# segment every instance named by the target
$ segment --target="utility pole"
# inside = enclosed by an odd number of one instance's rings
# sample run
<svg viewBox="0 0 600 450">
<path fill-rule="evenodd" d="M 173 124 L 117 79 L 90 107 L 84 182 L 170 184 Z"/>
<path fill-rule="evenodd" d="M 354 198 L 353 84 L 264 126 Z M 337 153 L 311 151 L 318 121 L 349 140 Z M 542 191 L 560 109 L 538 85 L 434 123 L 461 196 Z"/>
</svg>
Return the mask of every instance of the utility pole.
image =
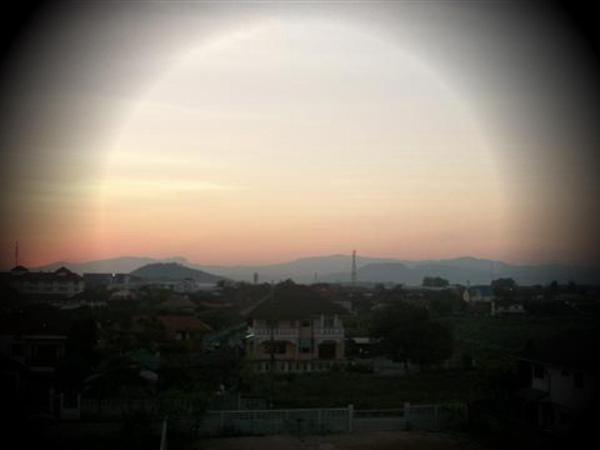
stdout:
<svg viewBox="0 0 600 450">
<path fill-rule="evenodd" d="M 356 250 L 353 250 L 352 258 L 352 262 L 351 277 L 352 286 L 355 287 L 357 282 L 357 274 L 356 255 Z"/>
<path fill-rule="evenodd" d="M 270 328 L 270 389 L 270 397 L 269 408 L 273 408 L 274 386 L 274 375 L 275 367 L 274 344 L 274 325 L 275 321 L 272 319 L 269 320 Z M 271 295 L 270 302 L 272 306 L 274 302 L 274 294 L 275 290 L 274 283 L 271 283 Z"/>
</svg>

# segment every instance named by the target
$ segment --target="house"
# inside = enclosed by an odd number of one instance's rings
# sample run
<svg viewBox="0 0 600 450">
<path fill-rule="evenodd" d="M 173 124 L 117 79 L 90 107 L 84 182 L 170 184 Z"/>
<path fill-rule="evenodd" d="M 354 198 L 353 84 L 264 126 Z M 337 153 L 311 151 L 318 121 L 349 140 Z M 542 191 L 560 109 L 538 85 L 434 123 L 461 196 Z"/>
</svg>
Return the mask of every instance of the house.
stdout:
<svg viewBox="0 0 600 450">
<path fill-rule="evenodd" d="M 160 315 L 156 317 L 160 323 L 161 322 L 165 329 L 167 339 L 171 340 L 180 341 L 196 340 L 200 338 L 205 334 L 213 330 L 212 328 L 199 319 L 192 316 L 176 315 Z"/>
<path fill-rule="evenodd" d="M 598 401 L 600 366 L 600 347 L 597 333 L 578 332 L 561 335 L 547 341 L 533 344 L 522 354 L 519 364 L 519 371 L 525 386 L 516 394 L 521 402 L 521 419 L 539 429 L 556 434 L 568 433 L 576 423 L 580 422 L 588 412 L 594 402 Z"/>
<path fill-rule="evenodd" d="M 113 280 L 114 276 L 112 273 L 84 273 L 83 276 L 84 281 L 87 288 L 107 287 L 113 284 Z"/>
<path fill-rule="evenodd" d="M 462 297 L 466 304 L 466 311 L 472 314 L 481 315 L 495 315 L 494 304 L 496 298 L 492 287 L 490 286 L 480 285 L 482 286 L 477 286 L 467 287 L 464 291 Z"/>
<path fill-rule="evenodd" d="M 4 330 L 0 336 L 0 353 L 9 358 L 27 367 L 30 373 L 54 373 L 58 364 L 64 359 L 67 336 L 65 332 L 43 332 L 23 333 L 13 332 L 8 335 Z"/>
<path fill-rule="evenodd" d="M 495 299 L 493 288 L 490 286 L 483 285 L 477 286 L 467 287 L 463 293 L 463 300 L 467 303 L 475 303 L 479 302 L 490 303 Z"/>
<path fill-rule="evenodd" d="M 506 315 L 525 314 L 525 309 L 523 305 L 524 304 L 501 300 L 499 301 L 493 301 L 491 305 L 491 315 L 493 316 Z"/>
<path fill-rule="evenodd" d="M 257 372 L 275 371 L 282 372 L 306 372 L 328 370 L 345 359 L 344 348 L 345 335 L 342 317 L 346 314 L 345 309 L 320 295 L 308 287 L 287 282 L 274 287 L 272 292 L 247 313 L 251 327 L 247 351 L 248 357 Z"/>
<path fill-rule="evenodd" d="M 65 267 L 61 267 L 53 272 L 30 272 L 25 266 L 15 266 L 5 278 L 9 286 L 13 288 L 20 294 L 24 294 L 30 296 L 41 296 L 51 298 L 61 297 L 64 298 L 70 298 L 84 291 L 85 284 L 83 278 Z"/>
<path fill-rule="evenodd" d="M 194 293 L 202 291 L 203 292 L 214 292 L 218 290 L 217 283 L 209 282 L 201 282 L 193 278 L 173 279 L 147 279 L 136 277 L 136 279 L 130 282 L 137 287 L 148 287 L 161 290 L 171 291 L 175 293 L 184 294 Z"/>
<path fill-rule="evenodd" d="M 108 300 L 110 301 L 133 300 L 137 299 L 138 295 L 134 290 L 128 289 L 119 289 L 111 292 L 110 296 Z"/>
<path fill-rule="evenodd" d="M 0 317 L 0 354 L 5 356 L 27 367 L 30 373 L 54 373 L 57 365 L 63 360 L 65 356 L 67 335 L 71 325 L 70 321 L 61 315 L 56 313 L 55 309 L 45 306 L 36 306 Z"/>
<path fill-rule="evenodd" d="M 7 384 L 2 386 L 2 392 L 7 395 L 2 397 L 3 401 L 16 402 L 21 409 L 51 412 L 53 407 L 49 401 L 49 392 L 56 383 L 59 372 L 59 368 L 65 360 L 67 353 L 67 337 L 70 326 L 70 322 L 60 315 L 56 314 L 54 309 L 44 305 L 35 305 L 0 317 L 0 379 Z"/>
</svg>

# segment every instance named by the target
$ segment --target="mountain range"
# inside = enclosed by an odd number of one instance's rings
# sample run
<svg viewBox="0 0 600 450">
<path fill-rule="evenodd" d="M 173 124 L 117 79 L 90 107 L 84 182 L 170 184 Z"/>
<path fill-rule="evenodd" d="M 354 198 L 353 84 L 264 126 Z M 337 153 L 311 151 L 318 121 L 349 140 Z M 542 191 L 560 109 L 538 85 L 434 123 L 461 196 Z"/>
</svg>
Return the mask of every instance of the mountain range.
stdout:
<svg viewBox="0 0 600 450">
<path fill-rule="evenodd" d="M 409 285 L 420 285 L 425 276 L 439 276 L 447 279 L 452 283 L 488 284 L 493 279 L 511 277 L 520 285 L 547 284 L 555 280 L 560 283 L 572 281 L 581 284 L 595 284 L 600 282 L 600 267 L 592 267 L 558 264 L 530 265 L 516 265 L 493 260 L 470 257 L 464 257 L 448 259 L 411 261 L 388 258 L 377 258 L 357 256 L 357 278 L 359 282 L 382 282 L 401 283 Z M 36 268 L 36 270 L 54 270 L 62 265 L 78 273 L 129 273 L 149 264 L 160 263 L 174 263 L 205 272 L 210 276 L 222 277 L 242 281 L 252 281 L 254 274 L 258 274 L 259 282 L 279 281 L 290 278 L 299 283 L 324 282 L 350 282 L 352 255 L 337 255 L 302 258 L 278 264 L 222 266 L 191 263 L 182 257 L 159 259 L 143 257 L 122 257 L 81 263 L 59 262 Z"/>
</svg>

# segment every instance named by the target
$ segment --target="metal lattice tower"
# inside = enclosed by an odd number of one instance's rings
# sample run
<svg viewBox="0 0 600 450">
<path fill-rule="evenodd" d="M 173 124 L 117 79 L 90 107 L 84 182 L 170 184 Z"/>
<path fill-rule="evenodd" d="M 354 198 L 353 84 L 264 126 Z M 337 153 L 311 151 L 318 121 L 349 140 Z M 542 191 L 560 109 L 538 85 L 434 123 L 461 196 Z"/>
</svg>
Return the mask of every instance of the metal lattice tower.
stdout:
<svg viewBox="0 0 600 450">
<path fill-rule="evenodd" d="M 357 275 L 356 256 L 356 250 L 353 250 L 352 259 L 352 260 L 351 281 L 353 286 L 356 285 L 357 279 Z"/>
</svg>

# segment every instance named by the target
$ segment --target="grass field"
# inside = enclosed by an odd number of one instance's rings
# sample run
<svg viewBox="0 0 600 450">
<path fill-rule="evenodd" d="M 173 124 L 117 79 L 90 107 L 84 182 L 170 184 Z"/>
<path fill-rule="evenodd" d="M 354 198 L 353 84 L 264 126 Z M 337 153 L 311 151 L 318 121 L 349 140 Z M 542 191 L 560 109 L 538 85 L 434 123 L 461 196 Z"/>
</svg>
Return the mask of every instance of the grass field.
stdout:
<svg viewBox="0 0 600 450">
<path fill-rule="evenodd" d="M 437 403 L 466 401 L 476 395 L 479 379 L 476 372 L 446 371 L 391 377 L 382 377 L 371 374 L 337 372 L 327 373 L 276 375 L 273 382 L 273 403 L 276 408 L 343 407 L 352 404 L 358 409 L 399 408 L 404 402 L 417 403 Z M 260 375 L 255 378 L 252 384 L 252 391 L 248 394 L 266 398 L 270 398 L 271 380 L 269 375 Z"/>
</svg>

